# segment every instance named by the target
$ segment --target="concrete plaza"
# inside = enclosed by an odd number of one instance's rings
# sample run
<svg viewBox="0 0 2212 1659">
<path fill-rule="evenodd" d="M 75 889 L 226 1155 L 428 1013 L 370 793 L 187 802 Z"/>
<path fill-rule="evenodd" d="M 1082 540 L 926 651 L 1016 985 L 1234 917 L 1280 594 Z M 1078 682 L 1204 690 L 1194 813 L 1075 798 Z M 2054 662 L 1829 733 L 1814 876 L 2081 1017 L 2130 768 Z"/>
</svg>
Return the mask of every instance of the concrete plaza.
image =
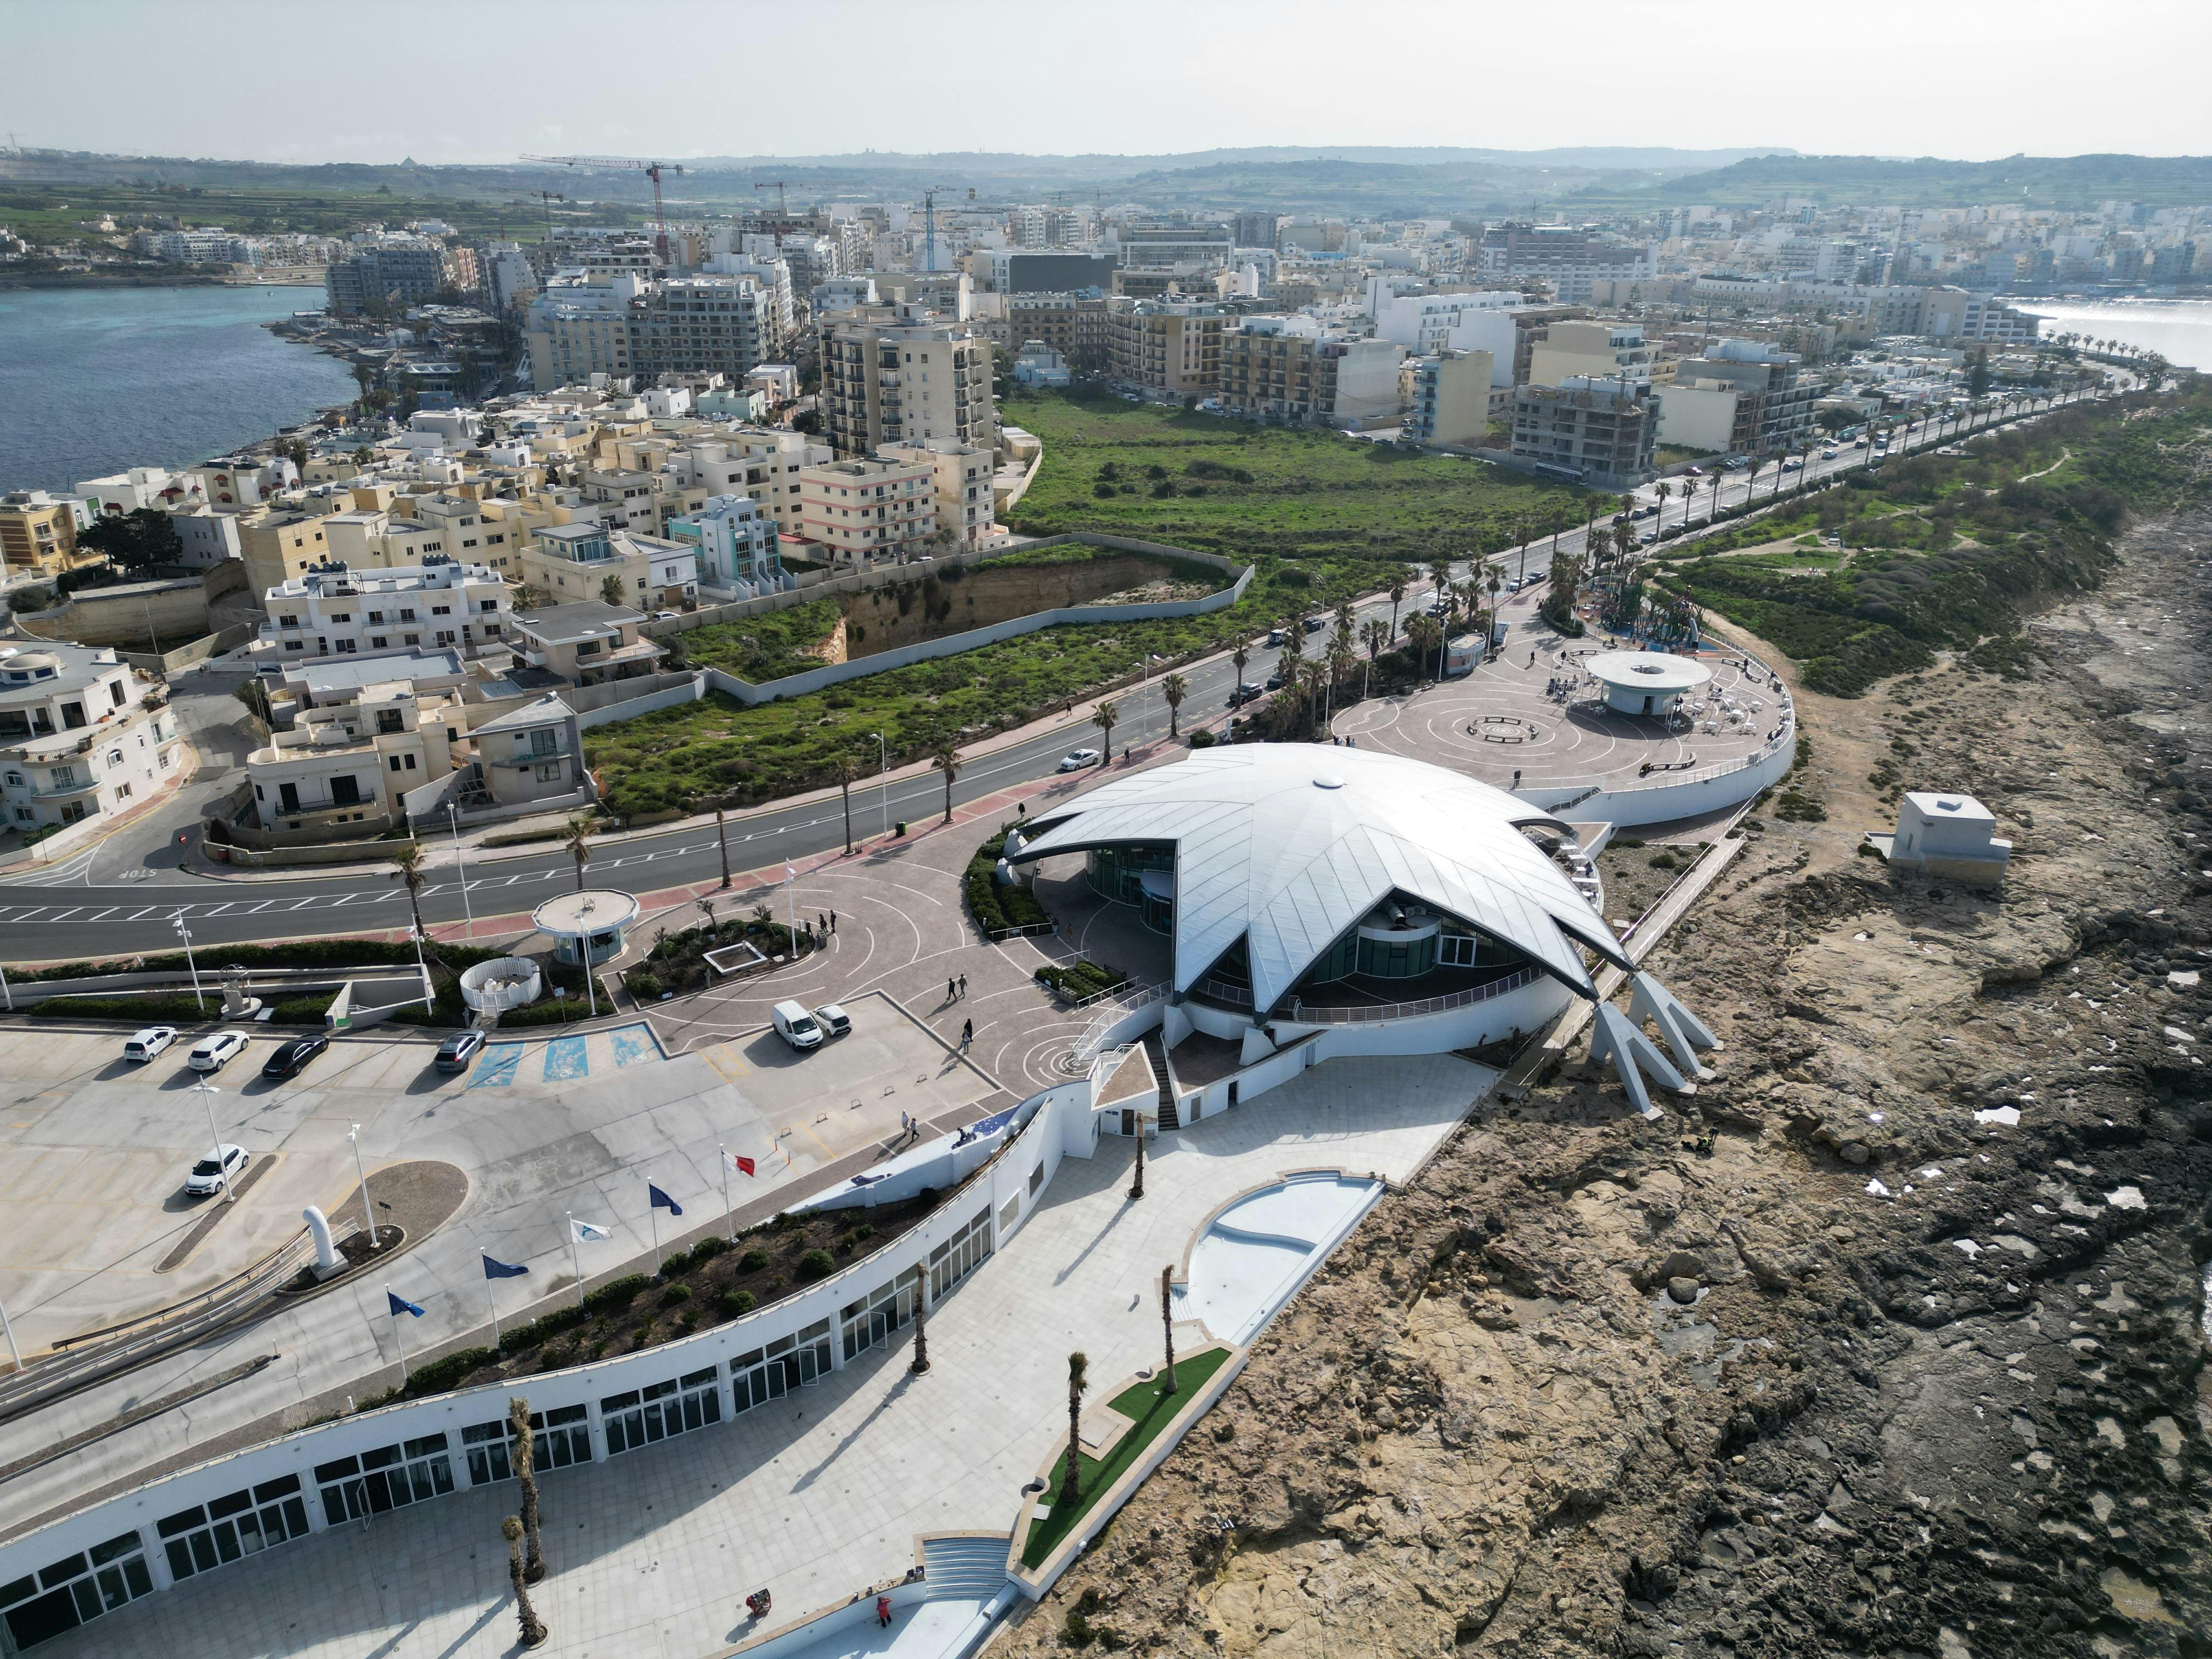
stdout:
<svg viewBox="0 0 2212 1659">
<path fill-rule="evenodd" d="M 933 1370 L 921 1378 L 906 1370 L 910 1331 L 806 1388 L 716 1426 L 542 1480 L 550 1577 L 534 1595 L 552 1633 L 545 1653 L 699 1659 L 747 1633 L 741 1596 L 763 1584 L 774 1592 L 779 1621 L 836 1603 L 909 1568 L 921 1534 L 1012 1528 L 1023 1487 L 1064 1431 L 1066 1354 L 1079 1346 L 1091 1356 L 1094 1400 L 1158 1357 L 1159 1328 L 1151 1287 L 1222 1202 L 1294 1170 L 1335 1166 L 1404 1180 L 1462 1117 L 1494 1074 L 1452 1056 L 1327 1062 L 1253 1102 L 1155 1143 L 1142 1201 L 1127 1200 L 1129 1144 L 1109 1136 L 1091 1158 L 1066 1160 L 1021 1231 L 941 1303 L 928 1323 Z M 56 1659 L 127 1651 L 193 1659 L 249 1652 L 307 1656 L 491 1656 L 511 1649 L 513 1626 L 498 1522 L 518 1501 L 513 1486 L 469 1490 L 289 1544 L 98 1619 L 41 1650 Z"/>
</svg>

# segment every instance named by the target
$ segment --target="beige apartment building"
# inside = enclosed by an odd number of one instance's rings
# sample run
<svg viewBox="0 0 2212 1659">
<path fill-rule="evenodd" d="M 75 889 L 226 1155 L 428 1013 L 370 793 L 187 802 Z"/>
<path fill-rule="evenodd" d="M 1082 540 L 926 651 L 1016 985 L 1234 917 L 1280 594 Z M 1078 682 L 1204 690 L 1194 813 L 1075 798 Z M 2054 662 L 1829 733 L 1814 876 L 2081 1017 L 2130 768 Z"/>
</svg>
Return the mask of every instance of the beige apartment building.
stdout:
<svg viewBox="0 0 2212 1659">
<path fill-rule="evenodd" d="M 78 507 L 74 501 L 55 500 L 43 490 L 22 490 L 0 496 L 0 550 L 8 571 L 54 572 L 67 568 L 76 558 Z"/>
<path fill-rule="evenodd" d="M 937 474 L 934 461 L 881 459 L 836 461 L 806 468 L 801 474 L 801 536 L 843 566 L 862 566 L 889 557 L 918 555 L 931 550 L 937 529 Z"/>
<path fill-rule="evenodd" d="M 880 459 L 912 463 L 931 468 L 935 501 L 935 529 L 950 532 L 955 547 L 973 550 L 994 530 L 994 456 L 992 452 L 947 440 L 939 440 L 928 444 L 885 446 Z"/>
<path fill-rule="evenodd" d="M 1562 320 L 1549 325 L 1542 338 L 1532 345 L 1526 383 L 1558 388 L 1570 377 L 1633 380 L 1658 385 L 1672 379 L 1675 363 L 1644 341 L 1641 325 L 1590 320 Z"/>
<path fill-rule="evenodd" d="M 1007 341 L 1014 350 L 1030 341 L 1038 341 L 1059 351 L 1076 374 L 1096 374 L 1107 368 L 1109 352 L 1109 302 L 1105 296 L 1066 293 L 1027 293 L 1002 296 Z"/>
<path fill-rule="evenodd" d="M 395 679 L 359 685 L 349 696 L 338 693 L 300 713 L 291 728 L 271 731 L 270 743 L 247 755 L 246 776 L 253 793 L 257 826 L 275 840 L 308 842 L 374 836 L 404 822 L 404 794 L 450 775 L 466 722 L 466 711 L 458 694 L 419 690 L 410 680 Z"/>
<path fill-rule="evenodd" d="M 523 581 L 543 590 L 556 605 L 604 599 L 611 578 L 625 602 L 643 609 L 677 608 L 697 603 L 697 557 L 696 546 L 593 521 L 544 526 L 520 557 Z"/>
<path fill-rule="evenodd" d="M 1108 303 L 1108 373 L 1116 383 L 1154 398 L 1173 400 L 1212 396 L 1220 386 L 1224 316 L 1219 307 L 1203 302 L 1116 298 Z"/>
<path fill-rule="evenodd" d="M 862 308 L 825 320 L 821 328 L 821 408 L 824 433 L 839 458 L 866 457 L 887 443 L 924 443 L 944 438 L 995 451 L 998 420 L 991 388 L 991 346 L 971 325 L 933 320 L 931 313 L 901 306 Z"/>
</svg>

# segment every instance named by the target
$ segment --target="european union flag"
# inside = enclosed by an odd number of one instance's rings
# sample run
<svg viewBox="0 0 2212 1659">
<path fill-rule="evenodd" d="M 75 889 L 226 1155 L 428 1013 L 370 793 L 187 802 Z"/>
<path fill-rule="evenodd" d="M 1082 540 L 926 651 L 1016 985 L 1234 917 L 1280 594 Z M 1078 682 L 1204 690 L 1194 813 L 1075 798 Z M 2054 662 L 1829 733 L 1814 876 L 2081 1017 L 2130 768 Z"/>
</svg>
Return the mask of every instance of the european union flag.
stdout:
<svg viewBox="0 0 2212 1659">
<path fill-rule="evenodd" d="M 395 1317 L 404 1312 L 417 1317 L 423 1316 L 425 1310 L 399 1297 L 387 1289 L 388 1311 Z"/>
<path fill-rule="evenodd" d="M 527 1267 L 505 1263 L 483 1253 L 482 1258 L 483 1273 L 487 1280 L 526 1275 L 531 1271 Z"/>
<path fill-rule="evenodd" d="M 649 1200 L 652 1207 L 665 1208 L 673 1215 L 680 1217 L 683 1213 L 681 1206 L 654 1183 L 648 1182 Z"/>
</svg>

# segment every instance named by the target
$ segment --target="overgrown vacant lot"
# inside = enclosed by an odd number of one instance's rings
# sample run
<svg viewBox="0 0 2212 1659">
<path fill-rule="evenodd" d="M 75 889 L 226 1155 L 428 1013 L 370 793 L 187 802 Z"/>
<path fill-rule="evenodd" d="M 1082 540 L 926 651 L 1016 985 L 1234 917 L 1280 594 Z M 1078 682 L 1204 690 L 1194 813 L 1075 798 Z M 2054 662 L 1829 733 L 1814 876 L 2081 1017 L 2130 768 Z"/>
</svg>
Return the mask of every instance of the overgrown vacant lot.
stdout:
<svg viewBox="0 0 2212 1659">
<path fill-rule="evenodd" d="M 1424 561 L 1443 551 L 1504 545 L 1522 518 L 1545 524 L 1557 512 L 1582 522 L 1583 493 L 1528 479 L 1501 467 L 1455 457 L 1429 456 L 1324 432 L 1276 428 L 1128 403 L 1106 394 L 1031 392 L 1007 397 L 1002 418 L 1034 433 L 1044 444 L 1044 459 L 1031 489 L 1009 515 L 1017 529 L 1036 536 L 1089 528 L 1229 553 L 1366 550 Z"/>
<path fill-rule="evenodd" d="M 1767 517 L 1669 551 L 1652 566 L 1653 580 L 1750 629 L 1802 664 L 1808 686 L 1835 696 L 1858 696 L 1881 678 L 1929 665 L 1943 652 L 1992 672 L 2018 673 L 2023 647 L 2014 635 L 2019 618 L 2051 594 L 2097 585 L 2114 559 L 2112 541 L 2131 512 L 2166 511 L 2185 494 L 2204 492 L 2212 394 L 2201 390 L 2155 408 L 2145 401 L 2066 410 L 2034 426 L 1972 441 L 1963 458 L 1923 455 L 1848 475 L 1847 482 Z M 1760 556 L 1731 550 L 1832 531 L 1846 550 L 1841 558 L 1811 547 Z"/>
<path fill-rule="evenodd" d="M 1401 567 L 1396 561 L 1327 554 L 1291 562 L 1264 556 L 1243 600 L 1213 615 L 1146 622 L 1059 626 L 960 654 L 870 676 L 816 693 L 750 708 L 725 695 L 597 729 L 586 734 L 586 757 L 603 781 L 610 810 L 624 816 L 678 811 L 702 800 L 744 805 L 836 783 L 837 757 L 850 757 L 863 776 L 875 772 L 878 751 L 871 732 L 884 732 L 893 765 L 931 754 L 940 742 L 978 743 L 1116 682 L 1136 680 L 1147 652 L 1173 663 L 1206 653 L 1295 617 L 1320 613 L 1353 594 L 1383 588 Z"/>
</svg>

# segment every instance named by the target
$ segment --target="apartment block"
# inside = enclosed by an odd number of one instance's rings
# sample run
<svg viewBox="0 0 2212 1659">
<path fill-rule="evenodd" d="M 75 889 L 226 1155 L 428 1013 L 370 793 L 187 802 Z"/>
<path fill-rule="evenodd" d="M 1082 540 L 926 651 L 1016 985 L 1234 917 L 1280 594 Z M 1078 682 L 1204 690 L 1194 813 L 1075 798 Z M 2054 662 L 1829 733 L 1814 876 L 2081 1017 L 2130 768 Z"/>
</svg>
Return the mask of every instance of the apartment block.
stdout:
<svg viewBox="0 0 2212 1659">
<path fill-rule="evenodd" d="M 718 495 L 708 499 L 700 507 L 670 519 L 666 539 L 695 550 L 700 589 L 715 595 L 732 594 L 742 599 L 783 590 L 789 581 L 780 558 L 776 518 L 750 497 L 741 495 Z"/>
<path fill-rule="evenodd" d="M 516 617 L 514 629 L 518 653 L 528 665 L 548 672 L 574 685 L 586 686 L 656 672 L 664 648 L 640 633 L 645 617 L 636 610 L 592 599 L 546 606 Z"/>
<path fill-rule="evenodd" d="M 437 242 L 423 238 L 392 236 L 364 246 L 352 245 L 346 254 L 331 263 L 325 272 L 326 296 L 333 315 L 346 316 L 387 307 L 403 308 L 432 301 L 441 289 L 453 284 L 446 249 Z"/>
<path fill-rule="evenodd" d="M 289 728 L 271 730 L 270 743 L 249 753 L 245 769 L 253 793 L 257 826 L 273 840 L 307 842 L 378 835 L 405 823 L 404 794 L 450 775 L 466 720 L 466 710 L 458 693 L 423 690 L 408 679 L 398 678 L 351 687 L 351 696 L 339 691 L 299 714 Z"/>
<path fill-rule="evenodd" d="M 933 464 L 905 459 L 841 460 L 808 467 L 801 474 L 800 534 L 840 564 L 857 567 L 890 557 L 916 556 L 930 550 L 937 528 L 936 470 Z"/>
<path fill-rule="evenodd" d="M 490 568 L 433 555 L 416 567 L 360 571 L 327 562 L 266 589 L 259 639 L 285 659 L 296 660 L 422 647 L 456 647 L 470 657 L 506 639 L 512 614 L 507 583 Z"/>
<path fill-rule="evenodd" d="M 520 556 L 524 581 L 542 589 L 557 604 L 604 599 L 611 577 L 625 603 L 649 609 L 696 605 L 699 581 L 697 549 L 692 544 L 589 522 L 542 526 L 534 542 Z"/>
<path fill-rule="evenodd" d="M 1489 227 L 1483 234 L 1477 253 L 1481 271 L 1486 278 L 1544 282 L 1555 301 L 1570 305 L 1590 303 L 1593 281 L 1645 282 L 1656 276 L 1656 251 L 1649 245 L 1632 243 L 1603 233 L 1571 227 L 1509 224 Z"/>
<path fill-rule="evenodd" d="M 1477 446 L 1486 437 L 1493 400 L 1492 355 L 1486 351 L 1447 351 L 1409 360 L 1407 368 L 1407 405 L 1401 435 L 1409 441 L 1428 445 Z"/>
<path fill-rule="evenodd" d="M 1103 295 L 1061 292 L 1012 294 L 1002 296 L 1008 343 L 1016 348 L 1037 341 L 1059 352 L 1074 374 L 1096 374 L 1108 366 L 1109 302 Z"/>
<path fill-rule="evenodd" d="M 1132 300 L 1117 296 L 1108 302 L 1108 373 L 1117 384 L 1157 398 L 1174 400 L 1212 396 L 1219 389 L 1225 316 L 1220 307 L 1205 302 L 1159 300 Z"/>
<path fill-rule="evenodd" d="M 77 501 L 52 497 L 44 490 L 21 490 L 0 496 L 0 553 L 9 571 L 55 572 L 65 568 L 76 559 L 77 530 L 85 520 L 85 507 Z"/>
<path fill-rule="evenodd" d="M 867 308 L 826 321 L 820 329 L 821 403 L 824 433 L 838 457 L 865 457 L 888 443 L 926 443 L 943 438 L 995 451 L 998 418 L 991 388 L 991 346 L 968 325 L 927 320 L 928 314 L 902 307 Z"/>
<path fill-rule="evenodd" d="M 926 444 L 890 445 L 880 453 L 883 459 L 928 466 L 933 472 L 936 529 L 950 533 L 957 547 L 973 549 L 993 531 L 994 453 L 949 440 L 937 440 Z"/>
<path fill-rule="evenodd" d="M 1659 352 L 1644 342 L 1641 325 L 1590 320 L 1565 320 L 1550 324 L 1533 347 L 1527 379 L 1529 383 L 1557 387 L 1570 377 L 1653 380 L 1666 379 L 1674 371 L 1671 363 L 1661 367 Z"/>
<path fill-rule="evenodd" d="M 178 726 L 161 695 L 111 649 L 41 642 L 33 647 L 0 645 L 0 795 L 9 824 L 27 835 L 132 810 L 176 775 Z"/>
<path fill-rule="evenodd" d="M 1800 356 L 1758 341 L 1724 338 L 1710 344 L 1702 357 L 1682 360 L 1676 368 L 1675 380 L 1696 387 L 1723 387 L 1758 396 L 1756 441 L 1735 446 L 1738 452 L 1765 456 L 1802 447 L 1810 439 L 1820 386 L 1802 377 Z"/>
<path fill-rule="evenodd" d="M 1351 427 L 1395 417 L 1400 410 L 1398 365 L 1403 348 L 1383 339 L 1355 339 L 1303 315 L 1250 317 L 1222 333 L 1219 398 L 1227 412 L 1243 418 L 1293 424 L 1326 424 Z"/>
<path fill-rule="evenodd" d="M 1656 442 L 1657 413 L 1648 382 L 1618 379 L 1604 380 L 1571 377 L 1562 386 L 1524 386 L 1515 390 L 1511 453 L 1535 471 L 1599 489 L 1626 490 L 1650 479 Z"/>
</svg>

